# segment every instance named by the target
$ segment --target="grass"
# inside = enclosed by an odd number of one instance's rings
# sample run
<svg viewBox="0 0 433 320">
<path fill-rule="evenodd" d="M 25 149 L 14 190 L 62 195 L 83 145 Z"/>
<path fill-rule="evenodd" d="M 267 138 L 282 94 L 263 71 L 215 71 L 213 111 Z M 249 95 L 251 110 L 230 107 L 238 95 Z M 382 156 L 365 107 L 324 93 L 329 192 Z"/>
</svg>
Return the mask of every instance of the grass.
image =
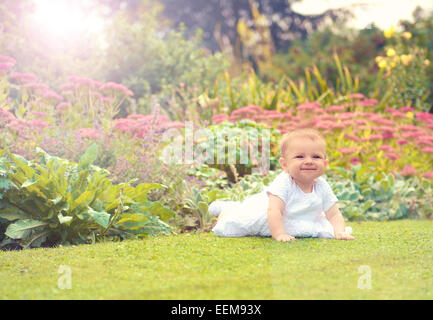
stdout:
<svg viewBox="0 0 433 320">
<path fill-rule="evenodd" d="M 433 299 L 433 221 L 401 220 L 402 221 L 350 223 L 354 230 L 355 241 L 342 241 L 319 239 L 300 239 L 292 243 L 280 243 L 268 238 L 219 238 L 211 233 L 185 234 L 119 242 L 111 242 L 88 245 L 19 251 L 0 252 L 0 299 L 7 299 Z M 70 267 L 72 288 L 64 290 L 58 289 L 58 282 L 66 273 L 58 273 L 61 265 Z M 367 266 L 371 271 L 371 289 L 358 288 L 358 283 L 367 284 L 368 275 L 362 266 Z"/>
</svg>

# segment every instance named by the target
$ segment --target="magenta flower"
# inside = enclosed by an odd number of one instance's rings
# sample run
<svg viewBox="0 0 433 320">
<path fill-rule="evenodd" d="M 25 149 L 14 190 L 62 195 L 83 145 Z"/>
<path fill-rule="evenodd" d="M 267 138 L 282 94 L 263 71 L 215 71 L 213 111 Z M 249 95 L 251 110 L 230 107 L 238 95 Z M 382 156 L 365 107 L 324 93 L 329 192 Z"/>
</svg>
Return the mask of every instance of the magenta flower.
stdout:
<svg viewBox="0 0 433 320">
<path fill-rule="evenodd" d="M 408 143 L 408 140 L 400 139 L 402 140 L 398 140 L 397 143 L 400 145 L 404 145 Z"/>
<path fill-rule="evenodd" d="M 433 119 L 433 114 L 428 113 L 424 112 L 417 112 L 416 115 L 416 119 L 417 119 L 421 121 L 430 120 L 428 119 Z"/>
<path fill-rule="evenodd" d="M 356 157 L 351 159 L 351 163 L 352 165 L 356 165 L 360 163 L 361 162 L 359 158 Z"/>
</svg>

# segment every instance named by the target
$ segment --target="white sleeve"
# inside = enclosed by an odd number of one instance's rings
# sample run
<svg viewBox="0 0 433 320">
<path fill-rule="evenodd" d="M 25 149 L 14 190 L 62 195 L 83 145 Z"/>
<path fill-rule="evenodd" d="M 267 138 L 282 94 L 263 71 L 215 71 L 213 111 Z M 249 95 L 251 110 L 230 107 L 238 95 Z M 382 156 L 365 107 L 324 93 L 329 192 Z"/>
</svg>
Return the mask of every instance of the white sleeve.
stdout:
<svg viewBox="0 0 433 320">
<path fill-rule="evenodd" d="M 286 204 L 288 200 L 289 188 L 291 183 L 290 178 L 288 174 L 284 172 L 282 172 L 276 177 L 270 185 L 265 188 L 266 192 L 267 195 L 272 194 L 281 198 L 284 203 Z"/>
<path fill-rule="evenodd" d="M 322 197 L 322 208 L 324 212 L 328 211 L 338 200 L 327 181 L 323 178 L 321 176 L 318 180 L 318 188 L 320 193 Z"/>
</svg>

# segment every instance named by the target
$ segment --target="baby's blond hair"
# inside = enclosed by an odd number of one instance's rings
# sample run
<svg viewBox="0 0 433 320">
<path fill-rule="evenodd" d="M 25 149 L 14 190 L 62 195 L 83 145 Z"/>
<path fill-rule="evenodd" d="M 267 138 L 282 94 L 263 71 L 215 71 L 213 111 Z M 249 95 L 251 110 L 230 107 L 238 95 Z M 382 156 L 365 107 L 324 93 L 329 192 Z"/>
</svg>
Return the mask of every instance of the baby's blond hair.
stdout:
<svg viewBox="0 0 433 320">
<path fill-rule="evenodd" d="M 322 144 L 323 144 L 325 155 L 326 158 L 326 142 L 322 135 L 321 136 L 320 132 L 314 129 L 310 128 L 300 128 L 290 131 L 283 135 L 281 142 L 280 148 L 281 152 L 281 156 L 284 157 L 288 149 L 288 147 L 292 141 L 298 138 L 308 138 L 312 140 L 312 141 L 316 141 Z"/>
</svg>

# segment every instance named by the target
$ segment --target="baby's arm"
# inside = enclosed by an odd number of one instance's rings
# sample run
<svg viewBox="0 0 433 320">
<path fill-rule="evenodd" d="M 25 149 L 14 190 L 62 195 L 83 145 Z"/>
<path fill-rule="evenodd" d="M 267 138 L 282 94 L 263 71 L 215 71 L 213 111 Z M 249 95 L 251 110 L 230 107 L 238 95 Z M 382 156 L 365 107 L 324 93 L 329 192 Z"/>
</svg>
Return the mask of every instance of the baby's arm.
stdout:
<svg viewBox="0 0 433 320">
<path fill-rule="evenodd" d="M 326 217 L 332 225 L 334 229 L 334 233 L 335 239 L 340 240 L 354 240 L 354 237 L 348 234 L 346 234 L 345 229 L 345 224 L 344 219 L 341 213 L 338 208 L 337 204 L 335 204 L 325 213 Z"/>
<path fill-rule="evenodd" d="M 294 237 L 287 234 L 286 233 L 283 226 L 283 219 L 282 215 L 283 215 L 285 209 L 285 205 L 283 201 L 278 197 L 269 193 L 269 203 L 267 215 L 267 219 L 270 231 L 273 238 L 278 241 L 283 241 L 283 242 L 296 240 Z"/>
</svg>

